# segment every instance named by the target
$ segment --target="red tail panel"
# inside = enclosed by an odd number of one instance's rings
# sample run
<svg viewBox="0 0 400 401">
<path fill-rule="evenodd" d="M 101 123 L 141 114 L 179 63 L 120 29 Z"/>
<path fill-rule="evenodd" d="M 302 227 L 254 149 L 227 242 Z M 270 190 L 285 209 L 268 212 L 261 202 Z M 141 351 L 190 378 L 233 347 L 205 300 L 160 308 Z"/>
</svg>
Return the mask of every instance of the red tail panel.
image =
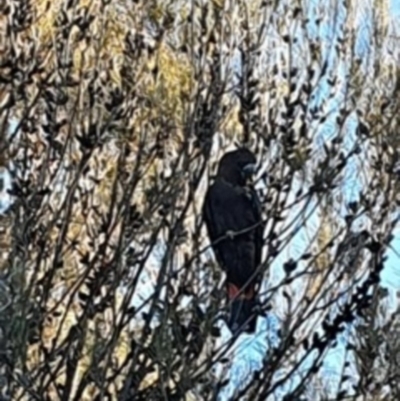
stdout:
<svg viewBox="0 0 400 401">
<path fill-rule="evenodd" d="M 231 283 L 227 283 L 228 289 L 228 298 L 231 300 L 235 298 L 236 299 L 245 299 L 249 300 L 253 299 L 255 295 L 254 286 L 250 287 L 247 287 L 242 291 L 235 285 Z"/>
</svg>

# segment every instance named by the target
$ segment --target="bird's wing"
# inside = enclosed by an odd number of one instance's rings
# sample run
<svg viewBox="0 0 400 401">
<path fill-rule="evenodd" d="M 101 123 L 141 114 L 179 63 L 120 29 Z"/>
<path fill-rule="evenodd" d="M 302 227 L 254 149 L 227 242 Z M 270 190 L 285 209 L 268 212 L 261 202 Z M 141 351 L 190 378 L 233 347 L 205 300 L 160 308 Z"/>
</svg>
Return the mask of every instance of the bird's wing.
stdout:
<svg viewBox="0 0 400 401">
<path fill-rule="evenodd" d="M 212 248 L 214 252 L 218 262 L 224 270 L 226 266 L 223 255 L 220 251 L 221 249 L 220 245 L 230 223 L 226 219 L 226 213 L 221 213 L 220 206 L 223 200 L 219 189 L 218 188 L 218 182 L 215 182 L 208 190 L 205 199 L 203 210 L 203 214 Z"/>
<path fill-rule="evenodd" d="M 261 261 L 262 241 L 263 229 L 261 225 L 261 208 L 258 198 L 253 199 L 254 195 L 241 188 L 231 186 L 222 180 L 217 180 L 207 191 L 203 210 L 205 222 L 216 258 L 221 267 L 227 271 L 228 277 L 235 285 L 241 287 L 251 276 Z M 229 233 L 236 233 L 233 238 L 229 237 Z"/>
</svg>

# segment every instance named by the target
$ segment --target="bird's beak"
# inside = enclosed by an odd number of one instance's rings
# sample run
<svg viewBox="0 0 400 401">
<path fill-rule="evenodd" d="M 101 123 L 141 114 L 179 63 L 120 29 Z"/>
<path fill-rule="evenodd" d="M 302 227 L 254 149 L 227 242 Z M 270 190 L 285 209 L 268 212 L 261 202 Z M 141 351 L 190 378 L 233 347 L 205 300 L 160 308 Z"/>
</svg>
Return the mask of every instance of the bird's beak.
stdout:
<svg viewBox="0 0 400 401">
<path fill-rule="evenodd" d="M 251 180 L 256 172 L 257 172 L 257 165 L 255 164 L 249 164 L 243 167 L 243 174 L 246 181 L 251 181 Z"/>
<path fill-rule="evenodd" d="M 256 173 L 257 169 L 257 165 L 255 164 L 247 164 L 243 169 L 246 175 L 252 175 Z"/>
</svg>

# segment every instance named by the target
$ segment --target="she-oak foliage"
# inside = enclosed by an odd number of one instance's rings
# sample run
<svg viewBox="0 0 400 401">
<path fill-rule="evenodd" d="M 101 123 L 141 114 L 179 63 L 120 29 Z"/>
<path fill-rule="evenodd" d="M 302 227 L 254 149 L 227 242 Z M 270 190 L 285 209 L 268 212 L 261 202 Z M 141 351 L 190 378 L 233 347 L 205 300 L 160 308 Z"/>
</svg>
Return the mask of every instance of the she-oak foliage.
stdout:
<svg viewBox="0 0 400 401">
<path fill-rule="evenodd" d="M 380 278 L 395 227 L 398 202 L 399 67 L 391 61 L 388 27 L 371 15 L 371 52 L 361 58 L 355 51 L 359 1 L 337 1 L 328 9 L 313 13 L 299 1 L 153 1 L 61 0 L 55 1 L 3 0 L 0 5 L 0 164 L 11 172 L 13 204 L 1 219 L 0 318 L 0 398 L 7 400 L 212 400 L 228 386 L 222 368 L 229 365 L 233 340 L 221 344 L 217 319 L 224 307 L 221 274 L 211 255 L 200 213 L 206 187 L 220 157 L 235 142 L 252 148 L 262 168 L 258 179 L 265 217 L 262 301 L 266 313 L 277 315 L 281 324 L 279 344 L 264 356 L 262 367 L 236 386 L 231 399 L 269 399 L 284 386 L 287 399 L 324 399 L 328 386 L 321 372 L 325 354 L 344 341 L 346 351 L 342 371 L 330 399 L 384 399 L 384 390 L 398 400 L 398 321 L 389 314 Z M 349 168 L 357 172 L 358 185 L 350 201 L 346 189 Z M 329 46 L 317 31 L 324 23 L 335 27 Z M 314 100 L 322 85 L 325 94 L 321 102 Z M 321 128 L 331 126 L 321 145 Z M 298 234 L 306 238 L 299 247 Z"/>
</svg>

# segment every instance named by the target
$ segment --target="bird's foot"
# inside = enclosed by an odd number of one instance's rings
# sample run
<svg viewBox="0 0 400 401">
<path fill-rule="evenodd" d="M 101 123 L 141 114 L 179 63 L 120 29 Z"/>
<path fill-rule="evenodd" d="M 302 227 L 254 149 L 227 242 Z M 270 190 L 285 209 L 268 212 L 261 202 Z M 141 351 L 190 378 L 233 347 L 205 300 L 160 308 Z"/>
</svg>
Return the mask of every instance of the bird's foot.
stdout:
<svg viewBox="0 0 400 401">
<path fill-rule="evenodd" d="M 226 233 L 226 237 L 231 240 L 233 240 L 235 236 L 235 232 L 230 230 L 229 229 Z"/>
</svg>

